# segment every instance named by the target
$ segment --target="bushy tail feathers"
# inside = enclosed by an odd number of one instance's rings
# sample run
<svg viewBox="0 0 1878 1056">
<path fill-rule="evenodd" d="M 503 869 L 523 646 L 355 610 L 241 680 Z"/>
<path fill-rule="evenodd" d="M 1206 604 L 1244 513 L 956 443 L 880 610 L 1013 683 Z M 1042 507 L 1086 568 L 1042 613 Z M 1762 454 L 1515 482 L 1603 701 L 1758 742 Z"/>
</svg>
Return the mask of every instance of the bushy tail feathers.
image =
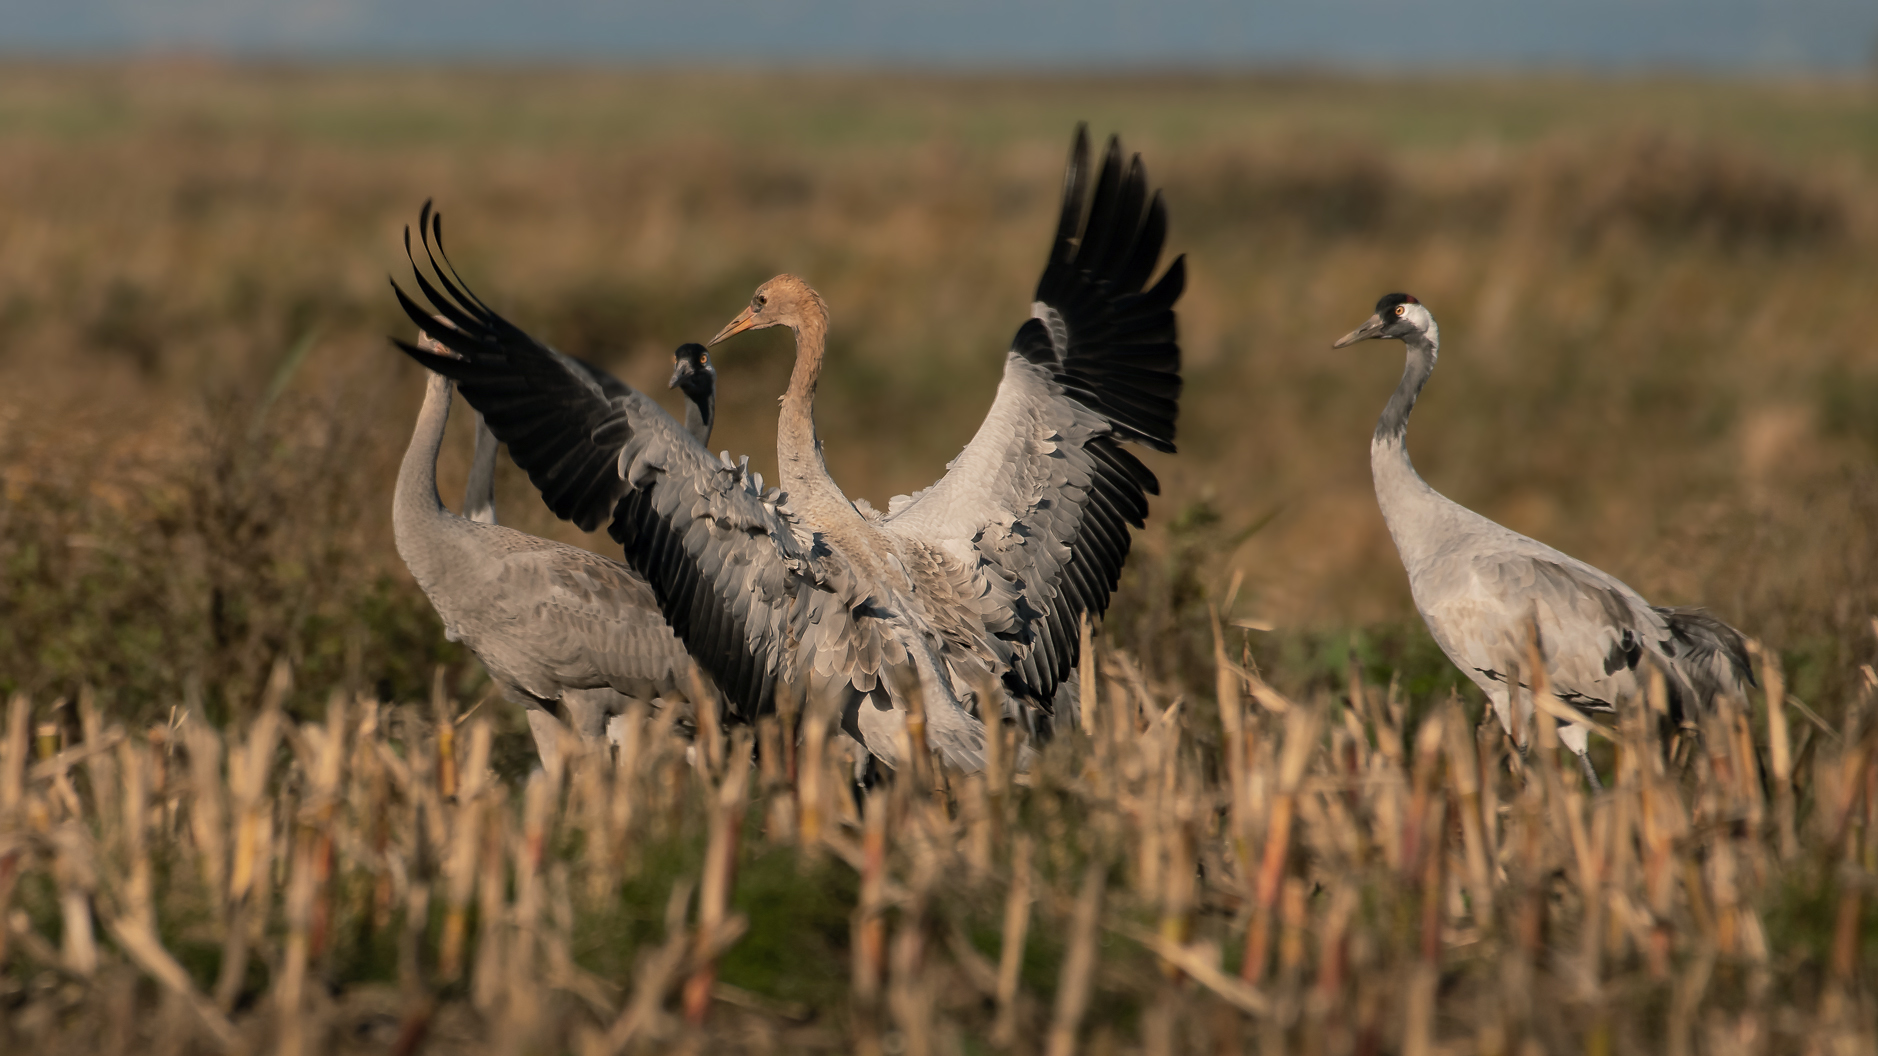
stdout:
<svg viewBox="0 0 1878 1056">
<path fill-rule="evenodd" d="M 1678 647 L 1678 654 L 1671 665 L 1693 693 L 1695 705 L 1706 708 L 1719 696 L 1745 697 L 1748 689 L 1758 685 L 1742 634 L 1703 607 L 1658 607 L 1654 609 L 1665 619 Z"/>
</svg>

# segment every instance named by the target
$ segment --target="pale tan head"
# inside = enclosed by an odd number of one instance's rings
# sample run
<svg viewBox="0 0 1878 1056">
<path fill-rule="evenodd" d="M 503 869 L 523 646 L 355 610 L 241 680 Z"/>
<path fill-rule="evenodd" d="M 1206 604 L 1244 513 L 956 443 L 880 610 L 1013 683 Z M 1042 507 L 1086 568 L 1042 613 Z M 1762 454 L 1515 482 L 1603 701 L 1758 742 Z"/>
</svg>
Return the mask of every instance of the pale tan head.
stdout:
<svg viewBox="0 0 1878 1056">
<path fill-rule="evenodd" d="M 774 277 L 758 287 L 749 305 L 707 343 L 715 345 L 732 336 L 744 331 L 782 325 L 801 333 L 805 329 L 819 330 L 827 324 L 827 307 L 821 296 L 800 277 L 785 273 Z"/>
</svg>

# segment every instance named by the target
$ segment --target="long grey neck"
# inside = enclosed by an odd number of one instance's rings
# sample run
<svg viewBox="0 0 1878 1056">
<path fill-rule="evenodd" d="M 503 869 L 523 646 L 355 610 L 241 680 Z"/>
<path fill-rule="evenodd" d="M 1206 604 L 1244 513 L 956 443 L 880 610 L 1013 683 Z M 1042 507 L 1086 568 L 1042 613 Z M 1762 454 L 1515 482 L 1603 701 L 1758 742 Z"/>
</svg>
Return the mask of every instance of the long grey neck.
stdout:
<svg viewBox="0 0 1878 1056">
<path fill-rule="evenodd" d="M 498 524 L 494 491 L 494 482 L 499 442 L 487 426 L 480 413 L 475 413 L 475 450 L 468 477 L 462 513 L 465 518 L 487 524 Z"/>
<path fill-rule="evenodd" d="M 713 387 L 700 397 L 687 390 L 685 394 L 687 398 L 685 428 L 702 445 L 708 447 L 714 423 L 714 408 L 715 396 Z"/>
<path fill-rule="evenodd" d="M 443 556 L 436 542 L 453 515 L 443 506 L 436 487 L 436 466 L 445 431 L 453 391 L 450 380 L 432 373 L 428 378 L 425 396 L 409 446 L 402 461 L 394 494 L 393 522 L 394 536 L 400 554 L 422 585 L 433 581 Z"/>
<path fill-rule="evenodd" d="M 1400 446 L 1404 444 L 1407 422 L 1421 390 L 1429 379 L 1437 361 L 1439 339 L 1437 330 L 1425 335 L 1413 335 L 1403 340 L 1407 350 L 1404 374 L 1378 420 L 1373 439 L 1378 443 L 1390 442 Z"/>
<path fill-rule="evenodd" d="M 1418 545 L 1426 536 L 1430 517 L 1438 519 L 1451 503 L 1434 491 L 1417 473 L 1405 448 L 1406 424 L 1420 391 L 1432 374 L 1438 355 L 1438 331 L 1405 339 L 1407 351 L 1403 376 L 1380 417 L 1373 436 L 1371 448 L 1372 474 L 1381 512 L 1404 561 L 1412 573 L 1421 555 Z"/>
</svg>

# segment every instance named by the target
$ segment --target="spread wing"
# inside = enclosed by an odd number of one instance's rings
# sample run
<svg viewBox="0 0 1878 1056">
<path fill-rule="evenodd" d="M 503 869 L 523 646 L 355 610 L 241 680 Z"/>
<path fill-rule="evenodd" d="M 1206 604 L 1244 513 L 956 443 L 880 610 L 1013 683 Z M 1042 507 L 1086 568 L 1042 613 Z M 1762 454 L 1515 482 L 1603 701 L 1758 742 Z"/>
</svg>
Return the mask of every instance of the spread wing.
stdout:
<svg viewBox="0 0 1878 1056">
<path fill-rule="evenodd" d="M 1129 440 L 1172 453 L 1181 384 L 1174 306 L 1184 287 L 1184 258 L 1177 259 L 1150 288 L 1167 229 L 1159 193 L 1151 197 L 1138 155 L 1124 167 L 1118 142 L 1111 137 L 1092 194 L 1086 129 L 1079 129 L 1065 179 L 1064 201 L 1052 252 L 1038 285 L 1030 319 L 1017 331 L 994 403 L 979 431 L 938 482 L 916 495 L 894 499 L 884 527 L 942 550 L 966 566 L 1005 581 L 1018 595 L 1016 630 L 999 632 L 1020 642 L 1006 684 L 1046 707 L 1078 660 L 1080 617 L 1104 612 L 1130 548 L 1129 526 L 1142 527 L 1158 480 L 1122 443 Z"/>
<path fill-rule="evenodd" d="M 445 357 L 394 338 L 394 344 L 427 368 L 451 378 L 556 515 L 590 531 L 604 523 L 634 569 L 647 579 L 667 622 L 728 699 L 734 714 L 750 719 L 770 700 L 801 567 L 788 518 L 745 467 L 716 459 L 650 397 L 621 383 L 615 390 L 577 362 L 554 351 L 498 315 L 468 289 L 443 253 L 441 222 L 425 204 L 419 227 L 435 284 L 411 258 L 417 288 L 451 326 L 432 325 L 431 315 L 392 283 L 401 304 L 415 323 L 456 355 Z"/>
<path fill-rule="evenodd" d="M 484 423 L 481 413 L 474 414 L 475 427 L 474 453 L 466 484 L 462 515 L 469 520 L 490 524 L 499 522 L 495 506 L 494 479 L 500 442 Z M 606 371 L 579 358 L 555 352 L 565 364 L 585 375 L 609 398 L 629 394 L 630 388 Z M 428 336 L 420 334 L 420 345 Z"/>
</svg>

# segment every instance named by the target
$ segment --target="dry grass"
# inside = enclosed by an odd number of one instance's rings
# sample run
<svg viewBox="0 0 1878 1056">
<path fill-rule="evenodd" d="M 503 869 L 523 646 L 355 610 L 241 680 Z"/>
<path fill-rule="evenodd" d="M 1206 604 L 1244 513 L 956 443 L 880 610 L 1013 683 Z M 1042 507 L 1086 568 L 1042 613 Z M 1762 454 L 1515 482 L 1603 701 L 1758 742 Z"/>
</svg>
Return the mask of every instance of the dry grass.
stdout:
<svg viewBox="0 0 1878 1056">
<path fill-rule="evenodd" d="M 253 724 L 221 734 L 192 712 L 146 730 L 106 723 L 88 697 L 75 707 L 84 739 L 66 748 L 57 722 L 33 725 L 25 697 L 10 703 L 0 761 L 0 1045 L 31 1053 L 260 1052 L 1195 1052 L 1856 1052 L 1878 1045 L 1871 879 L 1878 866 L 1878 679 L 1869 666 L 1837 729 L 1784 700 L 1777 666 L 1763 670 L 1773 709 L 1737 702 L 1680 731 L 1654 721 L 1664 706 L 1638 701 L 1618 730 L 1610 790 L 1588 793 L 1546 709 L 1525 757 L 1450 700 L 1415 720 L 1398 692 L 1351 678 L 1343 699 L 1290 700 L 1225 656 L 1216 652 L 1218 709 L 1155 688 L 1123 653 L 1084 665 L 1086 723 L 1015 775 L 1008 741 L 982 776 L 947 773 L 930 757 L 856 803 L 825 707 L 688 745 L 659 716 L 633 715 L 618 752 L 582 753 L 513 787 L 490 771 L 491 724 L 439 695 L 430 708 L 334 696 L 321 723 L 283 717 L 284 664 Z"/>
</svg>

